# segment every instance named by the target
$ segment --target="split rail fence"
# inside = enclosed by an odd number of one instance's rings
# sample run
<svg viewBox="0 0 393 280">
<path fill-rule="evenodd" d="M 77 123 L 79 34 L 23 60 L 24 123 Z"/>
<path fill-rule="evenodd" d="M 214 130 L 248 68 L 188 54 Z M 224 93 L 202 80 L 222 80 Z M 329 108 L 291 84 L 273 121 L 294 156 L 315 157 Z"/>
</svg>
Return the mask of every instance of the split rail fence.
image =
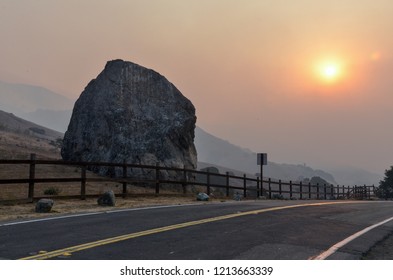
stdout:
<svg viewBox="0 0 393 280">
<path fill-rule="evenodd" d="M 213 192 L 224 196 L 251 197 L 258 197 L 263 196 L 269 199 L 282 198 L 293 199 L 369 199 L 374 196 L 375 186 L 343 186 L 323 185 L 298 182 L 267 179 L 262 180 L 258 177 L 236 176 L 230 173 L 220 174 L 207 171 L 200 171 L 183 168 L 166 167 L 158 165 L 142 165 L 125 163 L 91 162 L 72 162 L 57 160 L 37 160 L 33 153 L 29 160 L 0 160 L 0 170 L 5 165 L 24 165 L 28 167 L 25 178 L 0 178 L 0 194 L 2 185 L 24 184 L 28 188 L 26 200 L 31 201 L 45 196 L 36 196 L 35 191 L 36 184 L 65 183 L 77 183 L 80 187 L 80 193 L 75 196 L 85 200 L 87 196 L 98 196 L 100 193 L 86 194 L 86 183 L 103 182 L 115 182 L 121 184 L 121 192 L 117 194 L 125 197 L 129 195 L 128 190 L 136 185 L 142 185 L 150 187 L 157 196 L 164 185 L 180 186 L 185 194 L 190 187 L 200 186 L 209 195 Z M 78 176 L 65 178 L 57 178 L 37 177 L 36 168 L 45 165 L 77 167 Z M 122 176 L 99 176 L 91 177 L 86 175 L 87 171 L 98 167 L 105 167 L 116 171 Z M 148 174 L 148 176 L 130 176 L 130 169 L 144 171 L 140 174 Z M 177 176 L 162 176 L 171 172 Z"/>
</svg>

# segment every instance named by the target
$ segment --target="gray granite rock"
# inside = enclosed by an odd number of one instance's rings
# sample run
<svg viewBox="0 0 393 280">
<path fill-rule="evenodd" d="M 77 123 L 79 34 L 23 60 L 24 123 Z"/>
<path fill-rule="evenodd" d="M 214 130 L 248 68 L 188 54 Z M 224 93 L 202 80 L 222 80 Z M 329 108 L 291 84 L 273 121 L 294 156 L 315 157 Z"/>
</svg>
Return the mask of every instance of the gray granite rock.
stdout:
<svg viewBox="0 0 393 280">
<path fill-rule="evenodd" d="M 115 195 L 113 191 L 108 191 L 103 194 L 103 195 L 99 197 L 97 201 L 98 205 L 105 206 L 115 206 L 116 204 L 116 200 Z"/>
<path fill-rule="evenodd" d="M 123 161 L 136 164 L 154 165 L 158 162 L 162 166 L 196 169 L 197 156 L 194 144 L 194 134 L 196 119 L 194 106 L 177 88 L 164 77 L 156 72 L 133 63 L 120 60 L 115 60 L 107 63 L 104 70 L 93 80 L 86 87 L 75 104 L 69 125 L 64 137 L 61 153 L 64 160 L 77 161 L 89 161 L 122 163 Z M 110 167 L 91 167 L 92 170 L 106 176 L 122 176 L 122 169 Z M 154 171 L 133 169 L 126 175 L 131 176 L 147 176 L 154 177 Z M 167 177 L 179 175 L 162 172 L 161 176 Z"/>
<path fill-rule="evenodd" d="M 237 201 L 241 201 L 243 197 L 243 195 L 242 195 L 238 192 L 236 192 L 233 197 L 234 200 Z"/>
<path fill-rule="evenodd" d="M 46 213 L 50 212 L 54 204 L 54 201 L 51 199 L 40 199 L 36 204 L 35 208 L 35 212 L 40 213 Z"/>
<path fill-rule="evenodd" d="M 197 196 L 197 200 L 200 201 L 208 201 L 209 199 L 209 195 L 208 195 L 205 193 L 198 193 Z"/>
</svg>

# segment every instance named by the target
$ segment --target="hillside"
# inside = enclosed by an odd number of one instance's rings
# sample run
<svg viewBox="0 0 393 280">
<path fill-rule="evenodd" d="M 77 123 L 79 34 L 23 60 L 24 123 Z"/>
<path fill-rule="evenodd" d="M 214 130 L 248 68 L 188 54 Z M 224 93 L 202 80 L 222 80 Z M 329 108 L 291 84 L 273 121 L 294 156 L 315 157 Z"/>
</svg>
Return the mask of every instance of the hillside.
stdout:
<svg viewBox="0 0 393 280">
<path fill-rule="evenodd" d="M 197 126 L 195 133 L 196 134 L 195 143 L 198 153 L 198 161 L 200 162 L 209 163 L 234 170 L 238 170 L 241 172 L 252 174 L 259 172 L 259 167 L 257 164 L 257 154 L 247 149 L 242 148 L 232 144 L 227 141 L 223 140 L 208 133 Z M 310 178 L 316 176 L 320 177 L 331 183 L 336 184 L 334 177 L 330 174 L 321 170 L 315 170 L 309 167 L 303 165 L 283 164 L 274 163 L 269 161 L 267 166 L 264 167 L 264 177 L 268 177 L 285 180 L 296 180 L 304 178 Z"/>
<path fill-rule="evenodd" d="M 3 159 L 12 159 L 27 158 L 30 153 L 36 153 L 39 157 L 46 158 L 59 158 L 60 154 L 59 155 L 60 140 L 63 136 L 63 134 L 20 118 L 12 114 L 0 110 L 0 157 Z"/>
<path fill-rule="evenodd" d="M 74 101 L 45 88 L 31 85 L 7 83 L 0 81 L 0 110 L 12 113 L 23 118 L 61 132 L 65 132 L 71 115 L 71 111 L 73 107 Z"/>
<path fill-rule="evenodd" d="M 35 123 L 40 124 L 40 128 L 45 127 L 47 135 L 31 135 L 40 138 L 50 136 L 48 128 L 59 131 L 51 140 L 62 137 L 67 128 L 71 114 L 74 101 L 44 88 L 28 85 L 15 84 L 5 83 L 0 81 L 0 109 L 14 114 Z M 259 169 L 256 163 L 256 154 L 250 150 L 242 148 L 208 133 L 197 126 L 195 133 L 195 143 L 198 153 L 198 161 L 220 166 L 251 174 L 259 173 Z M 280 178 L 284 180 L 297 180 L 302 177 L 306 178 L 310 178 L 314 176 L 319 176 L 330 182 L 349 185 L 352 184 L 377 184 L 381 177 L 380 175 L 368 172 L 364 170 L 351 170 L 347 168 L 341 168 L 331 169 L 330 173 L 320 170 L 316 170 L 304 165 L 282 164 L 271 162 L 266 166 L 264 175 L 273 178 Z M 31 123 L 24 126 L 20 124 L 20 120 L 10 120 L 8 115 L 8 120 L 3 120 L 0 124 L 3 128 L 7 128 L 15 127 L 14 131 L 24 132 L 30 128 Z"/>
<path fill-rule="evenodd" d="M 2 158 L 25 158 L 32 152 L 45 157 L 56 158 L 60 157 L 59 151 L 60 143 L 58 139 L 63 139 L 63 133 L 58 132 L 18 117 L 11 113 L 0 111 L 0 129 L 1 133 L 0 146 L 0 151 Z M 195 133 L 195 143 L 198 154 L 198 166 L 205 167 L 209 165 L 218 166 L 229 171 L 234 171 L 238 174 L 244 173 L 255 174 L 259 171 L 256 161 L 256 154 L 249 150 L 239 147 L 212 135 L 197 127 Z M 331 183 L 336 183 L 334 177 L 328 173 L 320 170 L 313 170 L 312 168 L 301 165 L 279 164 L 270 161 L 265 168 L 264 176 L 284 180 L 297 180 L 301 178 L 309 178 L 318 176 L 326 180 Z"/>
<path fill-rule="evenodd" d="M 48 128 L 64 133 L 67 129 L 70 118 L 71 118 L 72 110 L 57 110 L 39 109 L 33 112 L 20 114 L 23 118 L 39 124 Z"/>
</svg>

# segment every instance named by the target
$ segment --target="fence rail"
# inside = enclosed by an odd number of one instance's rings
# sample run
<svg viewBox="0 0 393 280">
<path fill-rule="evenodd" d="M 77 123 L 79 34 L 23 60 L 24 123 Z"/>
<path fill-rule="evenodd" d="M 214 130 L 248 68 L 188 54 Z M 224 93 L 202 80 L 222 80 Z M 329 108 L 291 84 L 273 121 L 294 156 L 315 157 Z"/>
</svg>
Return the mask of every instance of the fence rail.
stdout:
<svg viewBox="0 0 393 280">
<path fill-rule="evenodd" d="M 86 199 L 86 184 L 89 182 L 116 182 L 122 185 L 121 195 L 125 198 L 128 194 L 128 188 L 136 184 L 141 184 L 148 185 L 154 189 L 155 194 L 159 194 L 163 184 L 178 185 L 182 186 L 183 192 L 187 193 L 187 186 L 197 186 L 204 187 L 207 194 L 211 195 L 211 192 L 219 192 L 227 197 L 234 193 L 236 196 L 251 197 L 258 197 L 263 196 L 269 199 L 279 198 L 298 199 L 368 199 L 374 196 L 375 186 L 354 186 L 312 185 L 311 183 L 305 184 L 301 182 L 285 181 L 280 180 L 275 181 L 270 178 L 262 180 L 258 177 L 249 177 L 245 174 L 242 176 L 230 175 L 230 173 L 222 174 L 205 171 L 199 171 L 190 169 L 174 167 L 165 167 L 158 164 L 154 165 L 143 165 L 126 163 L 92 162 L 73 162 L 58 160 L 37 160 L 35 155 L 31 154 L 30 160 L 0 160 L 0 168 L 4 165 L 28 165 L 28 173 L 26 173 L 26 178 L 14 178 L 0 179 L 0 194 L 1 192 L 1 185 L 26 184 L 28 185 L 27 199 L 31 201 L 36 198 L 38 198 L 35 194 L 35 185 L 39 183 L 80 183 L 80 194 L 77 196 L 82 199 Z M 36 167 L 43 165 L 68 166 L 80 168 L 80 175 L 76 177 L 62 178 L 37 178 Z M 121 171 L 121 176 L 109 177 L 105 176 L 92 178 L 88 177 L 86 171 L 98 167 L 105 167 L 116 168 Z M 146 171 L 144 176 L 128 176 L 130 169 L 137 169 Z M 166 172 L 174 172 L 176 176 L 162 176 Z M 100 195 L 97 193 L 91 195 Z"/>
</svg>

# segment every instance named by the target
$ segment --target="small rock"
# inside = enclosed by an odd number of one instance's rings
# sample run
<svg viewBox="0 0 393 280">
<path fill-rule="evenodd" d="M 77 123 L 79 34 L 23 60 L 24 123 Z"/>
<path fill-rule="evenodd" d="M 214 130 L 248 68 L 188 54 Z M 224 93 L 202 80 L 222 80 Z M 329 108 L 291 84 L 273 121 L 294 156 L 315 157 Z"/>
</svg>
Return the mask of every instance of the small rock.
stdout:
<svg viewBox="0 0 393 280">
<path fill-rule="evenodd" d="M 115 196 L 113 190 L 106 192 L 101 196 L 99 197 L 97 201 L 98 205 L 105 206 L 115 206 L 116 202 Z"/>
<path fill-rule="evenodd" d="M 242 197 L 243 196 L 239 193 L 237 191 L 234 195 L 233 199 L 236 201 L 241 201 Z"/>
<path fill-rule="evenodd" d="M 198 193 L 197 198 L 198 201 L 208 201 L 209 199 L 209 195 L 208 195 L 205 193 Z"/>
<path fill-rule="evenodd" d="M 37 203 L 35 208 L 35 212 L 40 213 L 46 213 L 50 212 L 54 204 L 54 201 L 51 199 L 40 199 Z"/>
</svg>

